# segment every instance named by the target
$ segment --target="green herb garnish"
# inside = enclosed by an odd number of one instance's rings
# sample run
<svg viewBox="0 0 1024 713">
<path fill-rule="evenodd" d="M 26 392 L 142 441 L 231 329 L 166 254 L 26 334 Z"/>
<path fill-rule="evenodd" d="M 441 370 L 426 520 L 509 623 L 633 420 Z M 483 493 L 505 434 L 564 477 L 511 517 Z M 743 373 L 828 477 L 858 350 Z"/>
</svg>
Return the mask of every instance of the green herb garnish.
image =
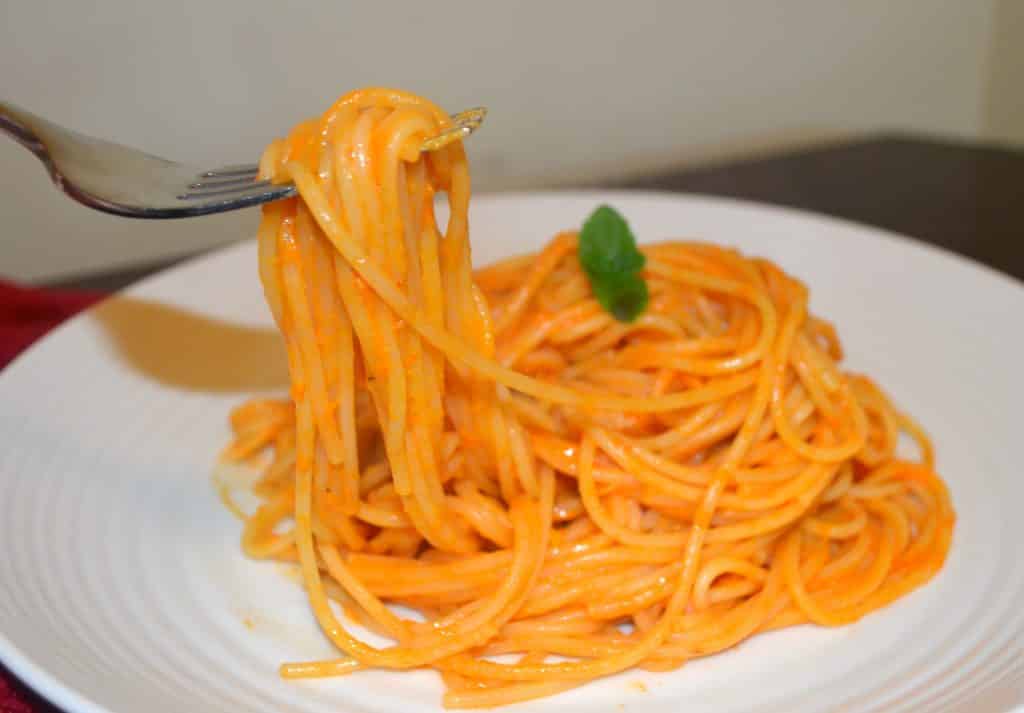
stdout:
<svg viewBox="0 0 1024 713">
<path fill-rule="evenodd" d="M 578 255 L 582 266 L 589 279 L 594 295 L 605 310 L 622 322 L 633 322 L 645 309 L 648 302 L 647 286 L 640 274 L 645 262 L 645 257 L 638 249 L 635 239 L 625 219 L 609 205 L 600 205 L 586 220 L 579 235 Z"/>
</svg>

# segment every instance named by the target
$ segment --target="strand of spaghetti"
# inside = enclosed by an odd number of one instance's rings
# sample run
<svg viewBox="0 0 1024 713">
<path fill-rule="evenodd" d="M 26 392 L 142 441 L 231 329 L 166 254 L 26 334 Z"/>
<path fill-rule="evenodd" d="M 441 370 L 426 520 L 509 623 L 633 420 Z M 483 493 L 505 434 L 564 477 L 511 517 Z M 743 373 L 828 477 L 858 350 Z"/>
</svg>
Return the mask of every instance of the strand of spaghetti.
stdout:
<svg viewBox="0 0 1024 713">
<path fill-rule="evenodd" d="M 779 434 L 794 451 L 811 460 L 820 461 L 839 461 L 850 457 L 862 448 L 865 442 L 867 427 L 866 418 L 859 404 L 850 393 L 849 387 L 844 381 L 839 388 L 844 402 L 850 412 L 852 421 L 851 436 L 847 443 L 828 448 L 811 446 L 803 441 L 795 432 L 784 410 L 782 393 L 785 380 L 785 372 L 789 362 L 788 358 L 778 360 L 778 373 L 775 378 L 772 400 L 772 412 L 775 428 Z M 786 354 L 790 351 L 797 330 L 806 313 L 806 293 L 802 290 L 800 296 L 792 308 L 794 319 L 788 321 L 780 334 L 778 350 Z"/>
<path fill-rule="evenodd" d="M 309 381 L 309 391 L 319 432 L 333 462 L 339 462 L 342 457 L 342 446 L 327 398 L 323 364 L 317 346 L 316 330 L 302 279 L 304 268 L 300 266 L 302 245 L 307 244 L 314 238 L 309 232 L 309 226 L 297 217 L 294 238 L 282 240 L 278 252 L 281 268 L 281 279 L 288 302 L 292 323 L 295 330 L 298 349 L 296 357 L 304 362 L 304 372 Z M 305 208 L 299 207 L 299 217 L 305 212 Z"/>
</svg>

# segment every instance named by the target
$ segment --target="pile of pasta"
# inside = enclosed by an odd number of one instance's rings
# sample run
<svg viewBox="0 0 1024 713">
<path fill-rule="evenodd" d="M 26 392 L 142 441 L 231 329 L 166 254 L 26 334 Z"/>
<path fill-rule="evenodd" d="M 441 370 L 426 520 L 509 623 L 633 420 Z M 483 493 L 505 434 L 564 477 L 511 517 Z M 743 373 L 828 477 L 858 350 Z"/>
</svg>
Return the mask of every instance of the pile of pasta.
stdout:
<svg viewBox="0 0 1024 713">
<path fill-rule="evenodd" d="M 833 326 L 809 314 L 807 288 L 768 261 L 697 241 L 643 245 L 649 305 L 636 320 L 621 323 L 598 304 L 577 256 L 578 233 L 557 234 L 542 251 L 472 271 L 468 230 L 469 170 L 461 141 L 424 154 L 421 143 L 450 124 L 446 114 L 427 100 L 397 90 L 367 89 L 345 95 L 327 112 L 268 147 L 260 167 L 264 178 L 297 185 L 298 197 L 265 206 L 259 233 L 259 274 L 288 351 L 292 386 L 289 398 L 246 402 L 230 416 L 235 436 L 226 458 L 263 468 L 254 489 L 263 504 L 244 520 L 243 548 L 250 557 L 298 562 L 315 618 L 339 651 L 334 660 L 287 663 L 280 670 L 288 678 L 343 675 L 365 668 L 435 668 L 446 681 L 445 706 L 494 706 L 548 695 L 633 667 L 662 671 L 725 650 L 760 632 L 808 622 L 829 626 L 850 623 L 927 582 L 943 565 L 955 517 L 926 435 L 869 378 L 841 370 L 842 349 Z M 348 632 L 346 619 L 390 638 L 392 645 L 375 649 Z M 916 461 L 896 454 L 901 432 L 917 441 Z M 434 215 L 435 198 L 445 195 L 451 212 L 443 231 Z"/>
</svg>

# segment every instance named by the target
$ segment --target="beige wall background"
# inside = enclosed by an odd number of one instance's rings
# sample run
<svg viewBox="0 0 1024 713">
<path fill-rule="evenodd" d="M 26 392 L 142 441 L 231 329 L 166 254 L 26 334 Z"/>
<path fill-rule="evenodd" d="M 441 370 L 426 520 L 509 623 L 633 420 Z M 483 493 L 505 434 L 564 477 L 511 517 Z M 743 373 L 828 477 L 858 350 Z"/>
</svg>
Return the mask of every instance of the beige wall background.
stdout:
<svg viewBox="0 0 1024 713">
<path fill-rule="evenodd" d="M 424 93 L 452 110 L 485 103 L 492 110 L 485 127 L 472 139 L 471 154 L 477 190 L 565 185 L 666 166 L 702 163 L 876 130 L 899 129 L 951 136 L 1024 142 L 1024 0 L 754 0 L 447 2 L 344 2 L 340 0 L 180 0 L 176 2 L 8 0 L 0 24 L 0 59 L 4 98 L 79 130 L 183 161 L 214 164 L 253 161 L 267 141 L 301 118 L 321 112 L 339 93 L 359 85 L 388 84 Z M 184 221 L 128 221 L 91 212 L 57 195 L 33 157 L 12 142 L 0 141 L 0 275 L 25 280 L 41 280 L 168 257 L 250 236 L 258 215 L 255 211 Z"/>
<path fill-rule="evenodd" d="M 983 124 L 980 133 L 987 138 L 1017 144 L 1024 144 L 1024 0 L 997 0 L 994 7 L 987 74 L 987 82 L 982 90 L 985 102 Z"/>
</svg>

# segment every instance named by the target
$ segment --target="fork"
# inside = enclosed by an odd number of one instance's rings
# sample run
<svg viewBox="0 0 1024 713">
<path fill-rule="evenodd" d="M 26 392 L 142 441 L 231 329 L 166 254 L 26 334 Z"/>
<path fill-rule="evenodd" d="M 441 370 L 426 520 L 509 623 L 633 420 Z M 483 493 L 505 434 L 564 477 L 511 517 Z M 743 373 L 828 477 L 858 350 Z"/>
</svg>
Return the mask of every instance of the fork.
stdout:
<svg viewBox="0 0 1024 713">
<path fill-rule="evenodd" d="M 257 180 L 258 168 L 255 164 L 231 165 L 207 169 L 164 159 L 115 143 L 87 136 L 65 128 L 0 100 L 0 130 L 26 147 L 43 163 L 54 183 L 71 198 L 93 209 L 122 216 L 149 219 L 190 217 L 239 209 L 293 196 L 296 192 L 294 185 Z M 420 150 L 434 151 L 473 132 L 483 121 L 487 109 L 480 107 L 453 114 L 453 124 L 424 142 Z"/>
</svg>

